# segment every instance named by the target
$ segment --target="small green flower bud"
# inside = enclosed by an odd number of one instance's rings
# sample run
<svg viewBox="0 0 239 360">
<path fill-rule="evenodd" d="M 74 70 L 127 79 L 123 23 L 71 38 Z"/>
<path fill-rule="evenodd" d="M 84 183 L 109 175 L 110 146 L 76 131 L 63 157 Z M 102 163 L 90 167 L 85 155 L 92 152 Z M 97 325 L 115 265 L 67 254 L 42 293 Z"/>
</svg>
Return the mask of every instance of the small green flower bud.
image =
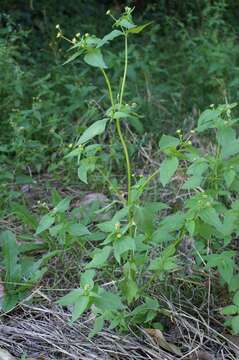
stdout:
<svg viewBox="0 0 239 360">
<path fill-rule="evenodd" d="M 60 30 L 58 29 L 60 29 L 60 25 L 58 23 L 56 26 L 56 29 Z"/>
<path fill-rule="evenodd" d="M 106 15 L 110 15 L 111 11 L 109 10 L 107 10 Z"/>
<path fill-rule="evenodd" d="M 120 223 L 116 223 L 115 225 L 115 229 L 118 230 L 120 229 Z"/>
</svg>

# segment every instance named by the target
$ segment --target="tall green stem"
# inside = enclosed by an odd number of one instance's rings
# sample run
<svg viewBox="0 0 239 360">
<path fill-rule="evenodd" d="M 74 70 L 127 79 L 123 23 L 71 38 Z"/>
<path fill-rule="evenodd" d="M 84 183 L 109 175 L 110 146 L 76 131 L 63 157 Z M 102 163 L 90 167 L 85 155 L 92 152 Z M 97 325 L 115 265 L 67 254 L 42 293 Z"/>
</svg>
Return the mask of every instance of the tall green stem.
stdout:
<svg viewBox="0 0 239 360">
<path fill-rule="evenodd" d="M 122 145 L 125 157 L 127 170 L 128 188 L 128 205 L 132 204 L 131 203 L 131 180 L 132 176 L 130 160 L 128 151 L 127 147 L 121 128 L 119 119 L 116 119 L 116 129 Z M 125 34 L 125 60 L 123 78 L 120 90 L 120 96 L 119 107 L 121 107 L 123 99 L 126 80 L 127 75 L 128 63 L 128 45 L 127 34 Z M 101 70 L 104 76 L 108 89 L 110 99 L 113 111 L 113 113 L 115 109 L 115 105 L 111 86 L 110 81 L 106 73 L 102 67 Z"/>
<path fill-rule="evenodd" d="M 111 104 L 114 112 L 114 103 L 113 94 L 111 86 L 110 81 L 106 73 L 102 67 L 101 70 L 104 76 L 108 89 L 108 91 L 111 103 Z"/>
<path fill-rule="evenodd" d="M 119 137 L 124 151 L 126 163 L 127 169 L 128 187 L 128 205 L 132 204 L 131 203 L 131 166 L 128 151 L 127 146 L 122 133 L 120 125 L 119 119 L 116 119 L 116 126 Z"/>
<path fill-rule="evenodd" d="M 132 176 L 131 165 L 128 152 L 127 146 L 122 133 L 119 119 L 116 119 L 116 126 L 119 137 L 124 151 L 126 162 L 127 169 L 128 187 L 128 205 L 132 204 L 131 203 L 131 180 Z M 125 54 L 124 69 L 123 78 L 120 91 L 120 99 L 119 103 L 120 107 L 121 107 L 123 99 L 126 81 L 128 66 L 128 42 L 127 33 L 125 33 Z"/>
<path fill-rule="evenodd" d="M 123 98 L 125 86 L 127 74 L 128 66 L 128 41 L 127 34 L 125 34 L 125 56 L 124 71 L 123 78 L 121 86 L 120 95 L 120 107 L 122 104 Z"/>
</svg>

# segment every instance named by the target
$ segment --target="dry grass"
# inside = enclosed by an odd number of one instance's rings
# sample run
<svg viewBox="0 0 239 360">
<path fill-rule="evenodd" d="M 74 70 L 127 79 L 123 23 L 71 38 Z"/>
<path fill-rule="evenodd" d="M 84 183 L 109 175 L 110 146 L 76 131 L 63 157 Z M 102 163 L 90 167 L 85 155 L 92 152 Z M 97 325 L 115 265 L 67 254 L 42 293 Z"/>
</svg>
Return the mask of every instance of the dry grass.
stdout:
<svg viewBox="0 0 239 360">
<path fill-rule="evenodd" d="M 145 359 L 158 360 L 186 359 L 191 360 L 231 359 L 236 360 L 239 353 L 239 348 L 232 344 L 227 336 L 212 328 L 208 319 L 204 319 L 197 308 L 191 307 L 195 315 L 189 314 L 183 309 L 182 304 L 174 305 L 165 299 L 161 299 L 170 310 L 173 327 L 165 336 L 168 341 L 177 345 L 184 354 L 180 357 L 164 350 L 143 329 L 138 328 L 137 333 L 129 329 L 129 335 L 120 335 L 106 329 L 93 338 L 88 337 L 92 322 L 91 314 L 72 324 L 70 320 L 70 312 L 51 302 L 49 298 L 37 289 L 34 294 L 42 296 L 44 305 L 30 305 L 23 303 L 10 314 L 5 314 L 0 321 L 0 345 L 18 358 L 24 355 L 36 359 L 50 359 L 109 360 L 141 360 Z"/>
</svg>

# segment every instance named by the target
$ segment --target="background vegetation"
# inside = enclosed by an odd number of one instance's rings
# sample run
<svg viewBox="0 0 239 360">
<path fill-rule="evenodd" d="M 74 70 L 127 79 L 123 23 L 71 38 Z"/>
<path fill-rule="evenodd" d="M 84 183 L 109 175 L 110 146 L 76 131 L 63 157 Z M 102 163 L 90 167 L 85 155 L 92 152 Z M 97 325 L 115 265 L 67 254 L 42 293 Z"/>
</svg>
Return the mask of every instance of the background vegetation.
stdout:
<svg viewBox="0 0 239 360">
<path fill-rule="evenodd" d="M 172 282 L 183 282 L 182 289 L 185 298 L 192 296 L 195 284 L 199 290 L 193 304 L 199 306 L 208 294 L 213 297 L 213 306 L 218 322 L 223 323 L 235 334 L 239 332 L 239 289 L 236 239 L 238 235 L 237 213 L 238 171 L 238 145 L 234 125 L 238 118 L 238 110 L 234 103 L 238 101 L 239 70 L 238 21 L 239 7 L 234 0 L 136 1 L 53 1 L 8 1 L 2 0 L 0 12 L 0 112 L 1 120 L 0 143 L 0 192 L 1 265 L 4 277 L 3 311 L 10 311 L 27 296 L 34 285 L 42 281 L 52 289 L 91 286 L 87 299 L 103 293 L 94 287 L 93 272 L 80 277 L 89 258 L 99 273 L 98 278 L 117 281 L 122 271 L 124 279 L 119 292 L 129 307 L 136 300 L 137 306 L 120 320 L 121 300 L 112 312 L 104 317 L 104 305 L 100 304 L 94 331 L 99 331 L 106 320 L 124 332 L 128 323 L 167 328 L 168 321 L 156 322 L 160 305 L 157 300 L 156 284 L 159 280 L 166 297 L 178 297 Z M 107 115 L 112 120 L 116 119 L 105 110 L 109 107 L 108 93 L 101 72 L 89 66 L 79 56 L 72 62 L 64 64 L 70 56 L 68 43 L 62 37 L 71 39 L 78 33 L 97 34 L 101 39 L 111 28 L 111 19 L 105 15 L 108 8 L 116 17 L 128 6 L 135 6 L 134 18 L 136 24 L 153 22 L 129 44 L 129 56 L 125 101 L 135 112 L 122 127 L 127 144 L 137 191 L 141 191 L 142 180 L 161 165 L 160 184 L 155 180 L 145 190 L 142 201 L 128 204 L 130 214 L 133 207 L 139 207 L 134 216 L 140 235 L 147 234 L 137 251 L 130 240 L 123 250 L 114 248 L 115 264 L 106 265 L 111 245 L 98 250 L 98 243 L 112 234 L 118 235 L 118 221 L 125 221 L 125 214 L 116 205 L 129 196 L 121 140 L 110 125 L 105 133 L 98 132 L 101 148 L 89 148 L 84 155 L 86 160 L 77 174 L 74 156 L 75 144 L 89 126 Z M 117 38 L 104 51 L 115 94 L 117 80 L 121 79 L 125 52 Z M 138 279 L 137 268 L 141 265 L 144 241 L 151 246 L 146 252 L 151 261 L 147 271 L 156 272 L 151 278 L 149 287 L 142 286 L 141 273 Z M 113 211 L 103 215 L 98 209 L 109 204 L 109 199 L 113 200 Z M 196 238 L 195 254 L 191 249 L 192 243 L 184 244 L 187 236 Z M 189 263 L 187 269 L 177 268 L 175 250 L 179 251 L 180 265 Z M 84 197 L 86 192 L 98 193 L 95 203 Z M 122 254 L 127 251 L 139 252 L 136 259 L 131 254 L 128 262 Z M 62 305 L 74 304 L 73 300 L 66 297 L 61 300 Z M 224 300 L 219 301 L 215 295 L 218 291 L 225 292 Z M 93 174 L 98 151 L 101 155 L 97 171 Z M 72 313 L 74 321 L 83 311 L 79 310 Z M 194 137 L 195 127 L 198 133 L 205 132 L 203 137 Z M 130 215 L 127 230 L 132 236 Z M 108 220 L 108 230 L 99 223 Z M 157 262 L 154 257 L 159 251 L 162 258 Z M 127 287 L 127 282 L 132 285 L 131 292 Z M 174 271 L 178 271 L 178 277 L 174 279 Z M 223 312 L 216 311 L 228 305 Z M 162 317 L 168 317 L 163 308 Z M 148 213 L 155 217 L 152 222 Z M 211 275 L 215 285 L 211 286 Z M 96 223 L 99 229 L 94 232 Z"/>
</svg>

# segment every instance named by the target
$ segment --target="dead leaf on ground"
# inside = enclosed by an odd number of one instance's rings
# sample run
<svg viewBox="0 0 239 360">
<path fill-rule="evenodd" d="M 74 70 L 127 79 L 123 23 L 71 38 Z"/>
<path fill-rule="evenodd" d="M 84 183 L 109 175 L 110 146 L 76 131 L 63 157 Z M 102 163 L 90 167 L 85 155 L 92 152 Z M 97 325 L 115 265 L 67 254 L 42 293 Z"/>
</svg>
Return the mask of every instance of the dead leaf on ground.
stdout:
<svg viewBox="0 0 239 360">
<path fill-rule="evenodd" d="M 208 352 L 203 350 L 198 350 L 200 351 L 195 351 L 192 353 L 187 357 L 185 358 L 188 360 L 213 360 L 215 358 L 214 355 Z"/>
<path fill-rule="evenodd" d="M 183 355 L 179 348 L 175 345 L 171 343 L 168 342 L 165 338 L 162 332 L 158 329 L 144 329 L 148 335 L 149 335 L 153 338 L 154 342 L 165 350 L 166 350 L 179 356 L 181 356 Z"/>
<path fill-rule="evenodd" d="M 9 352 L 1 348 L 0 349 L 0 360 L 16 360 L 16 358 L 12 356 Z"/>
</svg>

